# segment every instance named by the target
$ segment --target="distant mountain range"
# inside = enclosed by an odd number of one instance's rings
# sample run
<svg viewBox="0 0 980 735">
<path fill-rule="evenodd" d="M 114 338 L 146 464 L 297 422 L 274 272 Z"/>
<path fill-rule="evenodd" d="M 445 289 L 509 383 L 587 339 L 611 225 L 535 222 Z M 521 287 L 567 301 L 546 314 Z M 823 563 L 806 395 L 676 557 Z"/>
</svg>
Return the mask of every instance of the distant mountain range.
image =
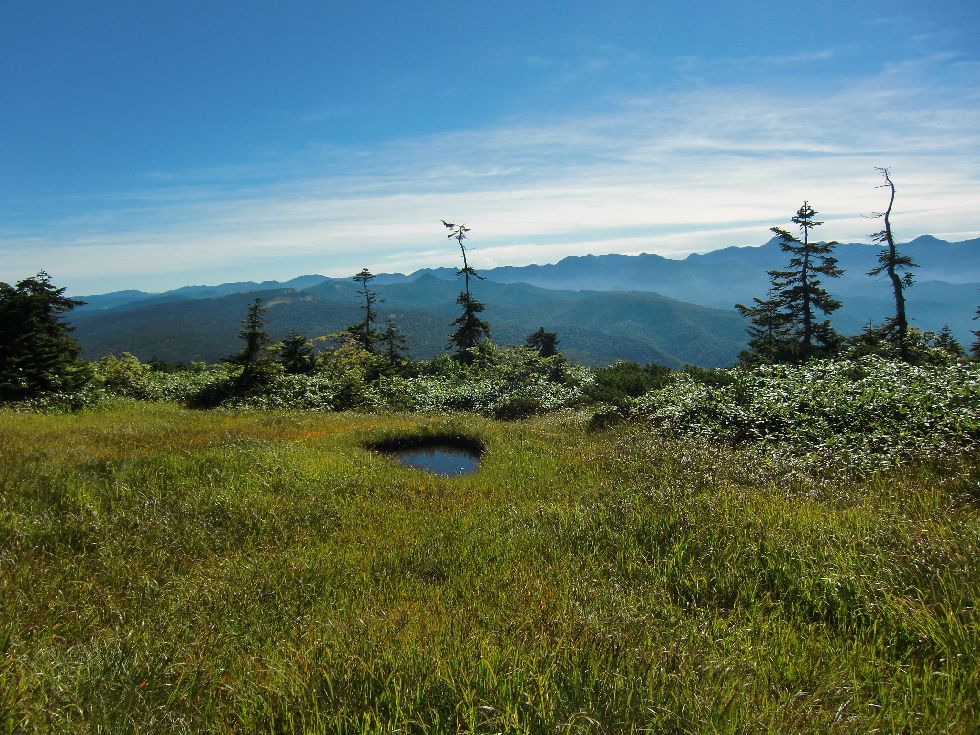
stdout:
<svg viewBox="0 0 980 735">
<path fill-rule="evenodd" d="M 775 240 L 758 247 L 731 247 L 677 260 L 649 254 L 568 257 L 555 264 L 495 268 L 480 272 L 487 279 L 474 285 L 474 295 L 485 303 L 495 342 L 515 345 L 540 326 L 558 333 L 563 351 L 574 361 L 600 366 L 620 358 L 676 366 L 691 363 L 709 367 L 733 365 L 745 342 L 745 323 L 732 306 L 765 296 L 769 285 L 767 270 L 785 267 L 786 259 Z M 131 291 L 76 297 L 88 302 L 70 315 L 86 358 L 123 351 L 174 362 L 216 361 L 239 350 L 238 330 L 248 305 L 256 296 L 262 296 L 268 308 L 268 329 L 275 340 L 294 329 L 310 337 L 338 332 L 362 318 L 355 284 L 349 280 L 308 274 L 285 282 L 268 281 L 185 287 L 159 294 Z M 925 235 L 899 247 L 917 262 L 915 285 L 906 292 L 911 323 L 923 329 L 937 330 L 947 323 L 964 345 L 972 341 L 973 317 L 980 295 L 980 239 L 951 243 Z M 379 310 L 382 320 L 392 314 L 407 336 L 414 358 L 427 358 L 446 350 L 450 322 L 460 309 L 454 300 L 461 287 L 454 268 L 423 269 L 411 274 L 381 274 L 372 284 L 383 300 Z M 879 322 L 893 308 L 888 282 L 865 275 L 875 265 L 879 246 L 843 243 L 834 250 L 845 275 L 824 283 L 845 306 L 833 316 L 836 328 L 845 333 L 856 333 L 871 319 Z"/>
</svg>

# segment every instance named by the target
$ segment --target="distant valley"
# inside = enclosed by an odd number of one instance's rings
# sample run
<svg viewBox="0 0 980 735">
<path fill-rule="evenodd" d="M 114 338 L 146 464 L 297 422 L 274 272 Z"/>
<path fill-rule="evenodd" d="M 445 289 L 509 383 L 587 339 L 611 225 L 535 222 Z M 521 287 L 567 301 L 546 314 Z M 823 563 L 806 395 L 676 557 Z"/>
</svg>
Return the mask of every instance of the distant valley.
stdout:
<svg viewBox="0 0 980 735">
<path fill-rule="evenodd" d="M 784 267 L 785 257 L 773 241 L 759 247 L 733 247 L 676 260 L 648 254 L 568 257 L 555 264 L 495 268 L 480 272 L 487 279 L 474 285 L 475 296 L 485 303 L 495 342 L 505 345 L 519 343 L 539 326 L 558 333 L 561 349 L 574 361 L 597 366 L 621 359 L 678 366 L 689 363 L 710 367 L 731 366 L 745 343 L 745 324 L 732 305 L 766 295 L 769 269 Z M 309 337 L 336 333 L 362 318 L 354 283 L 348 279 L 309 275 L 283 282 L 269 281 L 186 287 L 159 294 L 130 291 L 79 297 L 88 303 L 70 315 L 87 359 L 127 350 L 145 360 L 155 358 L 170 362 L 217 361 L 239 348 L 238 331 L 247 306 L 258 295 L 268 306 L 268 331 L 278 340 L 294 329 Z M 947 323 L 964 345 L 972 341 L 973 317 L 980 296 L 980 240 L 951 243 L 924 235 L 900 247 L 918 263 L 915 285 L 906 292 L 913 325 L 935 331 Z M 407 337 L 413 358 L 428 358 L 445 351 L 450 322 L 459 312 L 454 300 L 461 287 L 452 268 L 424 269 L 411 274 L 381 274 L 372 284 L 382 300 L 379 317 L 393 316 Z M 845 305 L 834 317 L 835 326 L 846 335 L 859 331 L 869 319 L 880 320 L 889 313 L 891 293 L 886 282 L 865 275 L 874 265 L 879 247 L 862 244 L 839 245 L 835 252 L 845 275 L 824 283 Z"/>
</svg>

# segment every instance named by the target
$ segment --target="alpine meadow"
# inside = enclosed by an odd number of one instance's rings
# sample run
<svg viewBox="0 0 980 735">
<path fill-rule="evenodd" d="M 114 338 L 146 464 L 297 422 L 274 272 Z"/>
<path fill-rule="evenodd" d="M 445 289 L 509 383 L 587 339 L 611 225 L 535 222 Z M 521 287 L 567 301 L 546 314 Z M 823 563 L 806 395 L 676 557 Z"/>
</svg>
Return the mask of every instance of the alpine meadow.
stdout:
<svg viewBox="0 0 980 735">
<path fill-rule="evenodd" d="M 829 1 L 818 7 L 736 1 L 707 8 L 623 2 L 387 5 L 176 3 L 158 7 L 99 0 L 84 7 L 0 6 L 0 25 L 16 30 L 0 52 L 9 116 L 0 116 L 0 652 L 0 733 L 297 734 L 976 734 L 980 732 L 980 245 L 975 199 L 980 163 L 980 16 L 969 2 Z"/>
</svg>

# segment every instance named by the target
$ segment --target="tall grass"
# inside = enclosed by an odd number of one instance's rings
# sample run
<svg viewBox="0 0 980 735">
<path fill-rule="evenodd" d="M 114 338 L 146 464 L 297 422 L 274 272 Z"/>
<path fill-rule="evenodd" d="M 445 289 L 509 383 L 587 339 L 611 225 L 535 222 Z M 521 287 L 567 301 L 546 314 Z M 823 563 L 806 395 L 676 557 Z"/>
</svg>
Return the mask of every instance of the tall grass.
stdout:
<svg viewBox="0 0 980 735">
<path fill-rule="evenodd" d="M 472 415 L 439 416 L 194 412 L 163 404 L 133 404 L 103 412 L 66 415 L 0 414 L 0 725 L 6 732 L 722 732 L 975 732 L 980 714 L 977 652 L 980 542 L 976 462 L 909 466 L 860 478 L 776 461 L 758 466 L 752 453 L 695 439 L 666 439 L 636 428 L 587 434 L 585 416 L 562 413 L 507 425 Z M 372 440 L 417 432 L 467 434 L 488 446 L 479 473 L 459 478 L 431 477 L 364 448 Z"/>
</svg>

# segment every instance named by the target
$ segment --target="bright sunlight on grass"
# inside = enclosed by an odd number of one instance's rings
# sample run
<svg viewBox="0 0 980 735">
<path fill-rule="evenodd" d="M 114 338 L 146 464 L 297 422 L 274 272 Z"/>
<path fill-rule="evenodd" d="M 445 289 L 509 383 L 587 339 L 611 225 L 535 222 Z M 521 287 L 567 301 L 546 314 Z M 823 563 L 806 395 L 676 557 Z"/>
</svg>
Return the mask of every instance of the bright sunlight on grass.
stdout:
<svg viewBox="0 0 980 735">
<path fill-rule="evenodd" d="M 806 467 L 694 439 L 665 439 L 635 426 L 588 434 L 585 414 L 563 413 L 507 424 L 474 415 L 398 415 L 195 412 L 167 404 L 123 403 L 110 410 L 66 415 L 0 413 L 0 645 L 0 721 L 8 732 L 789 732 L 973 732 L 977 722 L 980 524 L 975 463 L 962 461 L 907 467 L 861 478 Z M 482 468 L 471 476 L 440 479 L 363 448 L 371 440 L 417 432 L 464 434 L 487 444 Z"/>
</svg>

